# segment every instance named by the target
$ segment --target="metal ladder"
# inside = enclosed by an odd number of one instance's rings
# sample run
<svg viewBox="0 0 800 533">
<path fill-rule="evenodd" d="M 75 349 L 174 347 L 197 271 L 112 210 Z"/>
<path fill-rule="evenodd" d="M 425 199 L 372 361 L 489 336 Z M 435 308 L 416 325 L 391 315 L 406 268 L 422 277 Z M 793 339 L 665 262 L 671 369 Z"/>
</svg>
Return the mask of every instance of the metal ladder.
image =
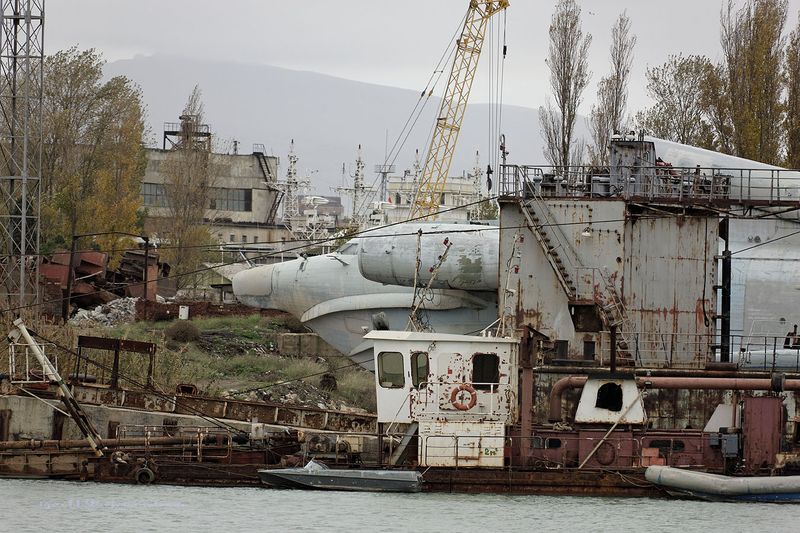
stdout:
<svg viewBox="0 0 800 533">
<path fill-rule="evenodd" d="M 630 359 L 637 361 L 640 359 L 636 350 L 632 351 L 632 347 L 637 344 L 631 342 L 630 335 L 634 331 L 626 311 L 625 306 L 614 285 L 601 271 L 600 276 L 603 281 L 604 287 L 604 297 L 600 297 L 597 303 L 601 313 L 601 317 L 606 326 L 617 328 L 618 337 L 617 342 L 617 349 L 624 354 L 627 354 Z"/>
<path fill-rule="evenodd" d="M 560 227 L 555 222 L 545 201 L 532 184 L 528 186 L 531 199 L 521 205 L 528 226 L 539 243 L 552 267 L 561 286 L 570 302 L 577 301 L 578 297 L 576 286 L 571 272 L 584 267 Z M 606 326 L 615 326 L 618 332 L 617 347 L 619 351 L 631 358 L 637 359 L 636 354 L 631 352 L 630 334 L 633 330 L 622 300 L 613 284 L 601 271 L 600 273 L 604 286 L 604 297 L 593 297 L 601 315 L 601 318 Z M 571 269 L 565 265 L 565 259 L 569 264 Z"/>
<path fill-rule="evenodd" d="M 263 144 L 253 144 L 253 154 L 257 159 L 258 163 L 264 177 L 268 181 L 276 179 L 272 174 L 271 170 L 269 167 L 265 152 L 265 148 Z"/>
<path fill-rule="evenodd" d="M 260 169 L 266 181 L 268 188 L 275 193 L 275 199 L 270 207 L 266 222 L 269 224 L 273 224 L 277 216 L 278 209 L 285 194 L 285 191 L 279 189 L 274 186 L 275 177 L 273 176 L 265 154 L 265 148 L 263 144 L 253 144 L 253 154 L 256 158 L 259 164 Z"/>
<path fill-rule="evenodd" d="M 581 266 L 577 256 L 564 235 L 559 226 L 555 225 L 548 207 L 539 194 L 534 192 L 530 201 L 521 203 L 522 211 L 528 225 L 545 254 L 558 280 L 569 300 L 576 300 L 577 292 L 574 280 L 569 268 L 564 263 L 565 258 L 573 269 Z M 563 252 L 564 258 L 560 257 Z"/>
</svg>

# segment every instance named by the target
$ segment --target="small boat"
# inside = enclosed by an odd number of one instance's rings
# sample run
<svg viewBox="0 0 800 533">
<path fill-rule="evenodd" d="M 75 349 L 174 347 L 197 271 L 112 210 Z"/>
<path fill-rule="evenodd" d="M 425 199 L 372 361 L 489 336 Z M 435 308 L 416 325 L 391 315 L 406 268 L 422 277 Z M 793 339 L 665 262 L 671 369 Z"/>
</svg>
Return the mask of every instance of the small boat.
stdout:
<svg viewBox="0 0 800 533">
<path fill-rule="evenodd" d="M 348 470 L 330 469 L 324 464 L 311 460 L 303 468 L 263 469 L 258 471 L 261 482 L 273 488 L 316 490 L 365 491 L 380 492 L 420 492 L 422 482 L 422 476 L 418 471 L 384 470 Z"/>
<path fill-rule="evenodd" d="M 781 502 L 800 503 L 800 476 L 775 476 L 735 477 L 688 470 L 664 466 L 649 466 L 645 473 L 645 478 L 653 484 L 663 487 L 668 493 L 678 496 L 687 496 L 705 500 L 720 501 Z"/>
</svg>

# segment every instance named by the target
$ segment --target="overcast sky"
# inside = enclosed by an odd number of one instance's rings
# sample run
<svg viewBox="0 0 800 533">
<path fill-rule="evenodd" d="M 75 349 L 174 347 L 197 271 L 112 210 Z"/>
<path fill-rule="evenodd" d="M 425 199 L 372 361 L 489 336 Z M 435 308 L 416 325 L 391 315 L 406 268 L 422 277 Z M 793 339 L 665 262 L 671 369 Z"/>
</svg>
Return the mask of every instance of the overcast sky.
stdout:
<svg viewBox="0 0 800 533">
<path fill-rule="evenodd" d="M 75 44 L 100 50 L 109 62 L 141 55 L 163 54 L 271 65 L 318 72 L 372 83 L 421 90 L 467 9 L 468 0 L 188 0 L 46 0 L 46 47 L 49 53 Z M 596 82 L 609 69 L 608 54 L 611 27 L 618 14 L 626 9 L 638 38 L 630 88 L 630 109 L 636 110 L 649 104 L 643 81 L 646 67 L 662 64 L 670 53 L 705 54 L 716 60 L 719 55 L 719 26 L 720 0 L 580 0 L 584 31 L 594 36 L 589 59 L 593 76 L 581 110 L 586 114 L 595 97 Z M 535 108 L 542 104 L 549 92 L 545 60 L 548 40 L 547 31 L 555 0 L 511 0 L 505 25 L 508 56 L 505 65 L 504 102 Z M 475 84 L 472 101 L 486 101 L 489 84 L 485 60 Z M 789 27 L 796 27 L 800 0 L 789 0 Z M 503 29 L 502 18 L 496 16 L 495 31 Z"/>
</svg>

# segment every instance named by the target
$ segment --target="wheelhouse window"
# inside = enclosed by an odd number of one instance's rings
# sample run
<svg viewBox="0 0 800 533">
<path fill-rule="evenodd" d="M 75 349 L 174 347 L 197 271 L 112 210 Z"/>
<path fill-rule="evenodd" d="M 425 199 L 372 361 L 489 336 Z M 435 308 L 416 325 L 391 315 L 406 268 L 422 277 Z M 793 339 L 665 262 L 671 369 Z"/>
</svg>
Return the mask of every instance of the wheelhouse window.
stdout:
<svg viewBox="0 0 800 533">
<path fill-rule="evenodd" d="M 428 381 L 429 367 L 428 354 L 425 352 L 413 352 L 411 355 L 411 363 L 412 383 L 415 388 L 419 388 L 420 384 Z"/>
<path fill-rule="evenodd" d="M 490 390 L 499 383 L 499 358 L 496 354 L 490 353 L 478 353 L 473 356 L 472 385 L 475 389 L 482 390 Z"/>
<path fill-rule="evenodd" d="M 399 352 L 382 352 L 378 354 L 378 376 L 380 386 L 384 388 L 401 388 L 405 385 L 403 361 L 403 355 Z"/>
</svg>

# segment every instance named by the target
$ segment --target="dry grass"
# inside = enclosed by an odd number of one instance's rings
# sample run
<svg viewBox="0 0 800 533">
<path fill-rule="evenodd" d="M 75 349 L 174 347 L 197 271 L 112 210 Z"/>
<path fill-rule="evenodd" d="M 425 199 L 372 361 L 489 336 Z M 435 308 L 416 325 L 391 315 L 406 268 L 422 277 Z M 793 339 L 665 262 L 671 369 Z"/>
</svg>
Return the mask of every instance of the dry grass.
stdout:
<svg viewBox="0 0 800 533">
<path fill-rule="evenodd" d="M 327 362 L 310 357 L 290 358 L 271 353 L 267 349 L 277 332 L 286 330 L 291 324 L 285 324 L 279 319 L 254 316 L 199 319 L 190 322 L 200 333 L 200 339 L 184 342 L 172 341 L 165 330 L 171 326 L 168 322 L 142 322 L 109 328 L 78 328 L 28 315 L 23 317 L 27 327 L 41 336 L 69 349 L 75 350 L 78 335 L 90 335 L 123 338 L 155 343 L 157 347 L 153 374 L 156 387 L 166 392 L 173 391 L 178 383 L 194 383 L 207 394 L 220 394 L 223 390 L 264 386 L 281 382 L 303 381 L 318 388 L 322 373 L 333 372 L 337 381 L 337 389 L 329 394 L 334 399 L 375 412 L 374 376 L 358 367 L 346 367 L 347 359 L 334 358 Z M 148 355 L 123 353 L 120 359 L 120 385 L 135 388 L 146 384 L 149 361 Z M 82 364 L 80 372 L 96 376 L 99 382 L 108 382 L 114 354 L 97 350 L 84 350 L 83 355 L 94 363 Z M 57 355 L 60 372 L 66 376 L 75 371 L 76 357 L 72 352 L 47 347 L 47 355 Z M 210 352 L 202 334 L 225 332 L 228 336 L 218 337 Z M 4 315 L 0 317 L 0 327 L 10 332 L 14 318 Z M 235 343 L 234 349 L 224 350 L 226 341 Z M 5 339 L 0 349 L 7 350 L 8 343 Z M 7 368 L 0 368 L 0 372 L 6 372 Z"/>
<path fill-rule="evenodd" d="M 341 370 L 337 375 L 337 393 L 348 403 L 352 405 L 358 406 L 371 412 L 376 412 L 376 406 L 375 378 L 373 374 L 357 367 Z"/>
</svg>

